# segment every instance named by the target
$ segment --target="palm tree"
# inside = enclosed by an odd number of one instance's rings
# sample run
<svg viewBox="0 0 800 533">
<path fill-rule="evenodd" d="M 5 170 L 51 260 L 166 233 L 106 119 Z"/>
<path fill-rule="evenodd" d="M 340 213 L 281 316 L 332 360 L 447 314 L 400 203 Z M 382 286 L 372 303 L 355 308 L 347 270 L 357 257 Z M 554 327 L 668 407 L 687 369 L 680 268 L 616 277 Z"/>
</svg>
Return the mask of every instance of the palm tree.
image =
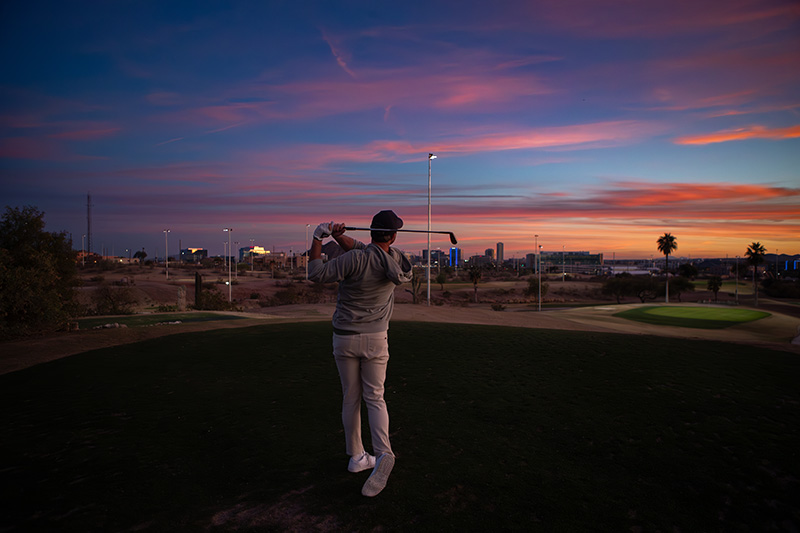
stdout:
<svg viewBox="0 0 800 533">
<path fill-rule="evenodd" d="M 677 245 L 676 238 L 669 233 L 666 233 L 657 239 L 658 250 L 664 254 L 666 258 L 665 270 L 667 274 L 666 289 L 666 303 L 669 303 L 669 272 L 668 259 L 670 254 L 677 249 Z"/>
<path fill-rule="evenodd" d="M 712 291 L 714 294 L 714 301 L 717 303 L 718 293 L 722 286 L 722 278 L 719 276 L 713 276 L 708 279 L 707 286 L 708 290 Z"/>
<path fill-rule="evenodd" d="M 475 265 L 470 267 L 468 271 L 469 279 L 473 283 L 474 287 L 474 295 L 475 303 L 478 303 L 478 284 L 481 279 L 482 275 L 482 270 L 480 266 Z"/>
<path fill-rule="evenodd" d="M 753 283 L 755 302 L 755 306 L 758 306 L 758 296 L 757 273 L 758 266 L 765 261 L 766 248 L 759 242 L 755 242 L 749 245 L 745 254 L 748 263 L 753 267 Z"/>
</svg>

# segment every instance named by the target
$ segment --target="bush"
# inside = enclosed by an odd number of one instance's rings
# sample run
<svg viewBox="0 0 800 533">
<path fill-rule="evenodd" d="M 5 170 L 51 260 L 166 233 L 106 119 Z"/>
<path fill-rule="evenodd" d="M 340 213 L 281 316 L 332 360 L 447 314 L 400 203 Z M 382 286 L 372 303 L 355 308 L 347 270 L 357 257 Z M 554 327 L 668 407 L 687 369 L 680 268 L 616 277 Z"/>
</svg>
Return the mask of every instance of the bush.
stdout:
<svg viewBox="0 0 800 533">
<path fill-rule="evenodd" d="M 65 329 L 69 323 L 79 312 L 79 306 L 75 300 L 73 288 L 79 284 L 76 259 L 77 254 L 65 232 L 53 233 L 44 231 L 44 214 L 34 207 L 28 206 L 21 209 L 8 207 L 0 220 L 0 338 L 10 338 Z"/>
<path fill-rule="evenodd" d="M 104 283 L 93 293 L 93 298 L 95 305 L 95 313 L 99 315 L 112 315 L 133 314 L 133 306 L 138 302 L 131 289 L 127 287 L 113 287 Z"/>
<path fill-rule="evenodd" d="M 200 295 L 200 301 L 195 302 L 194 308 L 200 310 L 232 310 L 235 308 L 233 304 L 227 300 L 227 297 L 220 292 L 217 288 L 212 286 L 212 288 L 202 288 Z"/>
<path fill-rule="evenodd" d="M 796 281 L 787 281 L 783 280 L 767 279 L 762 284 L 764 288 L 764 291 L 768 296 L 778 298 L 787 298 L 796 299 L 800 298 L 800 280 Z"/>
<path fill-rule="evenodd" d="M 506 306 L 498 303 L 492 303 L 491 306 L 492 310 L 497 311 L 504 311 L 506 308 Z"/>
</svg>

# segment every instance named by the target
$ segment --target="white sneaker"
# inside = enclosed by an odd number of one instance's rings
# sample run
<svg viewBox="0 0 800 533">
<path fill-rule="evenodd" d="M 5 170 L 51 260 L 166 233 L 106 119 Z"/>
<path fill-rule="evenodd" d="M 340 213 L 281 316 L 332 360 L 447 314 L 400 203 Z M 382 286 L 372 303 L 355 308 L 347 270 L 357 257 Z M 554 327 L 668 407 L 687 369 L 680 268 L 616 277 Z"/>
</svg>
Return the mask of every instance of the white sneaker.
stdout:
<svg viewBox="0 0 800 533">
<path fill-rule="evenodd" d="M 383 453 L 378 458 L 374 470 L 362 488 L 362 495 L 370 497 L 373 497 L 380 493 L 385 487 L 395 462 L 395 457 L 389 453 Z"/>
<path fill-rule="evenodd" d="M 348 471 L 353 472 L 359 472 L 365 470 L 370 469 L 374 467 L 376 463 L 375 457 L 371 455 L 364 451 L 361 455 L 351 457 L 348 466 Z"/>
</svg>

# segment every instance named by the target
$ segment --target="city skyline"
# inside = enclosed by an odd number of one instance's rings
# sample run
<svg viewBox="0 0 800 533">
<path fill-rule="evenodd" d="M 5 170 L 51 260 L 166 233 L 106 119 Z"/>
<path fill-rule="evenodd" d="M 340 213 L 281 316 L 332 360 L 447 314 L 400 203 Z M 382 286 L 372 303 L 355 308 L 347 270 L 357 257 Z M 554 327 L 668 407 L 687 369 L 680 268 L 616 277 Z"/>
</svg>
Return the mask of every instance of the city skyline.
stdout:
<svg viewBox="0 0 800 533">
<path fill-rule="evenodd" d="M 624 259 L 659 257 L 655 239 L 667 232 L 677 237 L 676 257 L 736 257 L 757 240 L 771 253 L 800 254 L 800 5 L 791 0 L 738 0 L 635 5 L 625 1 L 591 2 L 569 0 L 501 3 L 408 2 L 394 6 L 355 1 L 342 6 L 326 2 L 225 4 L 198 2 L 81 3 L 79 7 L 58 2 L 17 3 L 3 8 L 0 83 L 0 195 L 3 207 L 33 205 L 44 211 L 48 231 L 70 231 L 77 250 L 87 229 L 86 196 L 92 194 L 93 250 L 147 250 L 151 258 L 164 248 L 164 228 L 171 228 L 169 248 L 201 246 L 221 256 L 228 226 L 243 247 L 251 243 L 284 252 L 303 250 L 314 227 L 325 219 L 364 227 L 378 209 L 395 209 L 410 230 L 426 228 L 428 153 L 438 156 L 432 163 L 432 229 L 454 231 L 467 257 L 503 241 L 505 258 L 522 257 L 534 249 L 534 234 L 545 250 L 579 250 Z M 414 254 L 426 248 L 425 235 L 402 234 L 396 246 Z M 450 243 L 435 236 L 430 247 L 448 250 Z"/>
</svg>

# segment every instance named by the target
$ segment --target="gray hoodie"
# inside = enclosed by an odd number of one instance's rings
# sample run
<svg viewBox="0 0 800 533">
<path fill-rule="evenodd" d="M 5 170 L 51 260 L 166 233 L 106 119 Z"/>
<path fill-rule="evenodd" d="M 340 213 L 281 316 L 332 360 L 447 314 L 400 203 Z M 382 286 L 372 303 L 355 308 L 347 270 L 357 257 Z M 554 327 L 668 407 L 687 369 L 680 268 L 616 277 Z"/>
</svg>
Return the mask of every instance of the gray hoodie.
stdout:
<svg viewBox="0 0 800 533">
<path fill-rule="evenodd" d="M 337 305 L 332 321 L 335 329 L 360 333 L 374 333 L 387 331 L 393 310 L 395 286 L 412 279 L 412 266 L 404 254 L 398 250 L 391 248 L 388 254 L 376 245 L 355 241 L 353 250 L 325 263 L 320 259 L 312 260 L 309 264 L 309 280 L 325 283 L 339 282 Z"/>
</svg>

